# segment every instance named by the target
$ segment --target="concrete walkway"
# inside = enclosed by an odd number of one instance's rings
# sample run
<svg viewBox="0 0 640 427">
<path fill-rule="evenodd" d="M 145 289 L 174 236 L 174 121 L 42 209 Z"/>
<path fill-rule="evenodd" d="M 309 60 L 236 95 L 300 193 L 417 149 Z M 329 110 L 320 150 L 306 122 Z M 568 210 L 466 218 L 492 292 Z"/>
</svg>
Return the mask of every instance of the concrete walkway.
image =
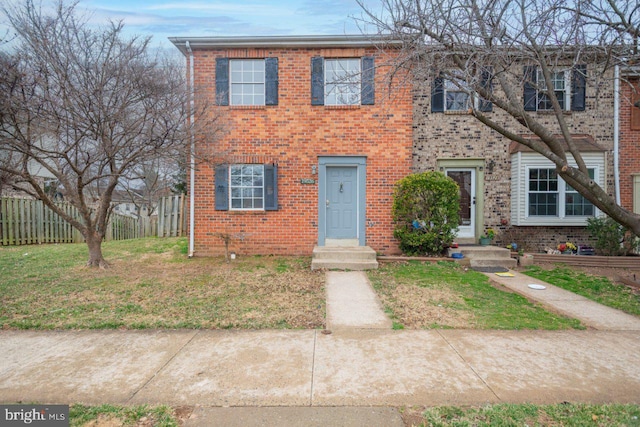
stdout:
<svg viewBox="0 0 640 427">
<path fill-rule="evenodd" d="M 351 329 L 391 329 L 393 323 L 384 313 L 382 306 L 365 273 L 361 272 L 344 272 L 328 271 L 326 275 L 326 326 L 328 330 Z"/>
<path fill-rule="evenodd" d="M 501 277 L 493 273 L 485 273 L 492 281 L 543 305 L 550 310 L 581 321 L 584 326 L 600 330 L 629 330 L 640 331 L 640 318 L 603 305 L 558 287 L 514 271 L 509 271 L 514 277 Z M 533 289 L 528 285 L 543 285 L 545 290 Z"/>
</svg>

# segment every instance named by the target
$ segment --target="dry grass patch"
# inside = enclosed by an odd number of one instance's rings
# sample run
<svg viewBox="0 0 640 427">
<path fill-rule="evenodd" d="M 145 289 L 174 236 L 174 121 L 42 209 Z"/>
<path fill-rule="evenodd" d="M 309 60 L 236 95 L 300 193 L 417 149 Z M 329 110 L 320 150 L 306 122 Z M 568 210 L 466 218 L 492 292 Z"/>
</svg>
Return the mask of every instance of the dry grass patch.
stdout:
<svg viewBox="0 0 640 427">
<path fill-rule="evenodd" d="M 281 257 L 243 257 L 228 265 L 222 258 L 199 258 L 188 260 L 181 252 L 182 242 L 177 239 L 143 239 L 138 241 L 109 242 L 107 259 L 112 263 L 109 270 L 89 269 L 77 263 L 48 269 L 43 266 L 56 257 L 54 249 L 68 245 L 29 248 L 35 260 L 12 268 L 0 263 L 1 271 L 14 276 L 8 284 L 1 285 L 3 293 L 0 323 L 6 328 L 37 328 L 41 329 L 92 328 L 323 328 L 325 311 L 324 274 L 310 271 L 309 260 L 305 258 Z M 37 252 L 41 250 L 54 251 L 46 256 Z M 5 252 L 18 258 L 22 254 Z M 41 269 L 35 275 L 33 269 Z"/>
<path fill-rule="evenodd" d="M 433 328 L 521 329 L 555 329 L 580 328 L 579 321 L 548 312 L 541 307 L 528 301 L 520 295 L 498 289 L 490 284 L 488 277 L 480 273 L 463 268 L 452 262 L 429 263 L 413 262 L 383 264 L 379 270 L 370 272 L 369 276 L 387 312 L 394 322 L 394 328 L 410 328 L 414 329 Z"/>
</svg>

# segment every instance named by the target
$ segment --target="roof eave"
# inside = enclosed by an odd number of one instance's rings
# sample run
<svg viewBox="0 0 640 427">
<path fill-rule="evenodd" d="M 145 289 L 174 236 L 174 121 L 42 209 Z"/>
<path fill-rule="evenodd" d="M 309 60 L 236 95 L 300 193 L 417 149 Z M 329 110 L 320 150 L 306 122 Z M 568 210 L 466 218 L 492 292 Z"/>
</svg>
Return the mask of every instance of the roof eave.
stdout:
<svg viewBox="0 0 640 427">
<path fill-rule="evenodd" d="M 342 35 L 338 36 L 270 36 L 262 37 L 250 36 L 228 37 L 169 37 L 169 39 L 177 48 L 186 54 L 186 42 L 190 45 L 191 49 L 219 49 L 242 48 L 348 48 L 401 45 L 403 41 L 394 39 L 390 36 L 378 35 Z"/>
</svg>

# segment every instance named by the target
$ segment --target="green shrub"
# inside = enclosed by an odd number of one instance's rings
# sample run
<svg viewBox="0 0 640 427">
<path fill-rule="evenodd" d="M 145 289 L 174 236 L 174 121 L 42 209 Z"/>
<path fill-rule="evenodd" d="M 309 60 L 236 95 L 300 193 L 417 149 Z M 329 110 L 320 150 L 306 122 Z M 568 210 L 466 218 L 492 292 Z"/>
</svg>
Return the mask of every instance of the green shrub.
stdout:
<svg viewBox="0 0 640 427">
<path fill-rule="evenodd" d="M 627 228 L 621 225 L 609 217 L 596 217 L 587 219 L 587 228 L 595 242 L 595 247 L 599 254 L 610 256 L 624 255 L 629 254 L 637 250 L 640 242 L 638 238 Z"/>
<path fill-rule="evenodd" d="M 439 172 L 426 172 L 410 175 L 399 181 L 396 185 L 393 204 L 393 218 L 395 222 L 394 236 L 400 240 L 400 247 L 403 252 L 410 255 L 434 255 L 439 254 L 452 243 L 455 237 L 459 221 L 459 202 L 460 198 L 458 185 L 451 179 Z"/>
</svg>

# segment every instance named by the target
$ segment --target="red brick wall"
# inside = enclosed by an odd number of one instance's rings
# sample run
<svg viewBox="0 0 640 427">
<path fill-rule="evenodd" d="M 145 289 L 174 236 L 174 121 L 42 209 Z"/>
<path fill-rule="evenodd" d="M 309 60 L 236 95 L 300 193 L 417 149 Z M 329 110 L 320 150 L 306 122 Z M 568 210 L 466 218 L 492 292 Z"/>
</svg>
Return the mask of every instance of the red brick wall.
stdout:
<svg viewBox="0 0 640 427">
<path fill-rule="evenodd" d="M 628 210 L 633 210 L 633 179 L 632 174 L 636 174 L 640 173 L 640 126 L 637 117 L 640 110 L 632 104 L 640 99 L 640 81 L 636 79 L 632 84 L 621 82 L 620 128 L 620 136 L 619 145 L 620 155 L 619 162 L 620 184 L 621 205 Z M 632 114 L 636 122 L 632 127 Z M 633 109 L 638 110 L 634 115 Z"/>
<path fill-rule="evenodd" d="M 277 106 L 253 107 L 216 107 L 228 123 L 225 137 L 198 149 L 224 154 L 225 159 L 233 163 L 278 163 L 278 194 L 279 210 L 266 212 L 216 211 L 214 195 L 214 170 L 212 165 L 201 164 L 196 172 L 195 231 L 195 255 L 214 255 L 224 252 L 223 242 L 215 233 L 245 234 L 244 241 L 234 240 L 231 249 L 241 254 L 310 254 L 318 239 L 318 174 L 312 175 L 312 165 L 318 165 L 318 156 L 366 156 L 366 243 L 381 254 L 399 253 L 398 244 L 394 238 L 391 215 L 392 193 L 395 182 L 410 173 L 412 144 L 412 98 L 400 76 L 396 76 L 389 88 L 384 65 L 387 60 L 375 49 L 230 49 L 226 50 L 195 50 L 194 55 L 194 75 L 196 88 L 205 89 L 213 102 L 215 92 L 215 57 L 246 58 L 279 57 L 279 102 Z M 311 76 L 310 63 L 313 56 L 332 58 L 376 56 L 376 105 L 349 107 L 311 106 L 310 92 Z M 315 185 L 301 184 L 303 178 L 315 179 Z"/>
</svg>

